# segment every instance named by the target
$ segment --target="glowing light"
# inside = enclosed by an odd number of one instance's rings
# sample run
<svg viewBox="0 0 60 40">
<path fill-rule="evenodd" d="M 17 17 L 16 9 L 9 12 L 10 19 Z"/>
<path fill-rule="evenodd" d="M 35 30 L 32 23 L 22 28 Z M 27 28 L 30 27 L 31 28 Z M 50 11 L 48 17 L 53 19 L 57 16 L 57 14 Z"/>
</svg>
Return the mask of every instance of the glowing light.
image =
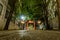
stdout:
<svg viewBox="0 0 60 40">
<path fill-rule="evenodd" d="M 41 23 L 41 21 L 38 21 L 38 23 Z"/>
<path fill-rule="evenodd" d="M 25 20 L 27 18 L 23 15 L 21 15 L 20 18 L 21 20 Z"/>
</svg>

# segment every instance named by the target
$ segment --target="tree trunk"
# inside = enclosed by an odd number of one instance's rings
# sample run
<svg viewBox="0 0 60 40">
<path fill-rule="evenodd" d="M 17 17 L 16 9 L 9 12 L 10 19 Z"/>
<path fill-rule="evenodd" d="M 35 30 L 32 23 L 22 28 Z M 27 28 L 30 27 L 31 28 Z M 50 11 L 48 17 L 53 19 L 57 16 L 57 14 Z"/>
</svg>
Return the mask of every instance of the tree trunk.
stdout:
<svg viewBox="0 0 60 40">
<path fill-rule="evenodd" d="M 47 30 L 51 28 L 50 27 L 48 21 L 48 13 L 47 9 L 46 0 L 44 0 L 44 9 L 43 7 L 44 11 L 44 20 L 46 24 L 46 28 Z"/>
<path fill-rule="evenodd" d="M 60 29 L 60 15 L 59 4 L 60 6 L 59 2 L 60 0 L 56 0 L 57 2 L 57 9 L 58 15 L 59 27 L 59 31 Z"/>
<path fill-rule="evenodd" d="M 9 24 L 12 18 L 13 11 L 11 11 L 9 17 L 8 17 L 5 25 L 4 30 L 8 30 Z"/>
<path fill-rule="evenodd" d="M 48 13 L 46 8 L 45 10 L 45 17 L 46 29 L 49 30 L 50 28 L 48 21 Z"/>
</svg>

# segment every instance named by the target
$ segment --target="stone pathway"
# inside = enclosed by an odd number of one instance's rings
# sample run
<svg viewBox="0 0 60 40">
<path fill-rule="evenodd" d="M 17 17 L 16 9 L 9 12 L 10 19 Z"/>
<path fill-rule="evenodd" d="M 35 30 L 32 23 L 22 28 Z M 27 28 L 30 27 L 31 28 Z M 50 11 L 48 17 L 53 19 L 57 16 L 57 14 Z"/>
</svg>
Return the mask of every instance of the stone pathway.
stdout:
<svg viewBox="0 0 60 40">
<path fill-rule="evenodd" d="M 60 40 L 60 32 L 58 31 L 42 31 L 40 30 L 32 31 L 20 30 L 22 31 L 18 30 L 16 31 L 0 31 L 0 40 Z"/>
</svg>

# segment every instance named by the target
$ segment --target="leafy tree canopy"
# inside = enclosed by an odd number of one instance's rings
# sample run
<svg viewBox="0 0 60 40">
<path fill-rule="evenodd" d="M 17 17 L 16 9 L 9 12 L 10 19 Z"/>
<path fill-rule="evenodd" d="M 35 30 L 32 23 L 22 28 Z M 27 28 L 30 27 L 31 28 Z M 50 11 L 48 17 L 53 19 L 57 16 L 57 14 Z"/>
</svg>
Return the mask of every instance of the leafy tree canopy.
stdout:
<svg viewBox="0 0 60 40">
<path fill-rule="evenodd" d="M 43 0 L 19 0 L 16 2 L 15 9 L 15 16 L 17 17 L 22 14 L 28 16 L 29 16 L 30 20 L 41 19 L 43 18 L 43 12 L 44 8 L 43 10 L 44 2 Z"/>
</svg>

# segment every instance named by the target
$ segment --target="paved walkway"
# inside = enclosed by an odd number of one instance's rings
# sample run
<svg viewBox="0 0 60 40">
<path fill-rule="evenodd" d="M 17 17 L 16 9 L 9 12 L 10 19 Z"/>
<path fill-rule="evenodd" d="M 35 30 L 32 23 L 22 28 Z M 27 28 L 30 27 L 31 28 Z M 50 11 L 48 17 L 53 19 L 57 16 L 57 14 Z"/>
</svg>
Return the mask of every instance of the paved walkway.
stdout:
<svg viewBox="0 0 60 40">
<path fill-rule="evenodd" d="M 16 31 L 0 31 L 0 40 L 60 40 L 60 32 L 58 31 L 42 31 L 40 30 L 32 31 L 20 30 L 22 31 L 18 30 L 14 30 Z"/>
</svg>

